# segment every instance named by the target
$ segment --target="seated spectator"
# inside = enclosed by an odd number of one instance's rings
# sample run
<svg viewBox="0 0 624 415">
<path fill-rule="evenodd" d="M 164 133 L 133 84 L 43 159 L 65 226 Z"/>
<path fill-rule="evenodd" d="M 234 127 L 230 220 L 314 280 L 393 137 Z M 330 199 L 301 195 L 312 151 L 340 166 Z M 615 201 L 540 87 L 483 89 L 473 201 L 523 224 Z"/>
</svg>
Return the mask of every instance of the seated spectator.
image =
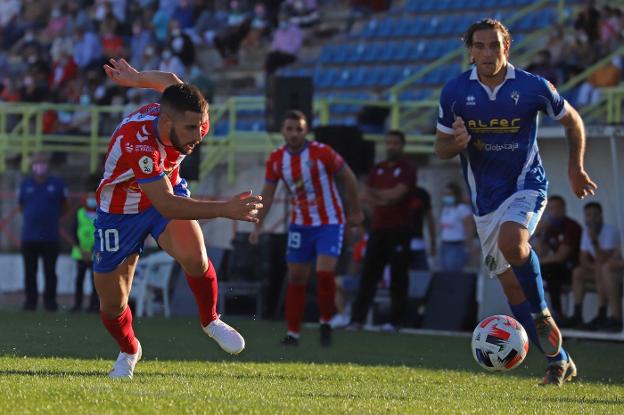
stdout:
<svg viewBox="0 0 624 415">
<path fill-rule="evenodd" d="M 281 20 L 279 27 L 274 33 L 270 51 L 267 55 L 265 65 L 266 75 L 269 76 L 282 67 L 290 64 L 296 61 L 298 53 L 303 43 L 303 34 L 300 28 L 296 25 L 287 20 Z"/>
<path fill-rule="evenodd" d="M 78 27 L 75 33 L 74 40 L 73 56 L 74 60 L 81 70 L 87 69 L 99 65 L 102 59 L 101 56 L 101 47 L 100 40 L 96 34 L 90 31 L 88 31 L 83 27 Z"/>
<path fill-rule="evenodd" d="M 178 56 L 174 55 L 170 49 L 164 49 L 161 55 L 161 61 L 158 69 L 161 71 L 174 73 L 184 80 L 186 73 L 186 69 L 184 65 Z"/>
<path fill-rule="evenodd" d="M 189 35 L 188 35 L 182 31 L 177 20 L 172 20 L 170 23 L 170 34 L 168 46 L 172 53 L 180 59 L 183 64 L 187 67 L 191 66 L 195 61 L 195 47 Z"/>
<path fill-rule="evenodd" d="M 563 323 L 568 327 L 583 327 L 593 330 L 613 330 L 618 331 L 622 329 L 621 308 L 617 310 L 610 310 L 610 317 L 607 313 L 607 304 L 615 304 L 619 301 L 613 297 L 622 295 L 615 290 L 609 290 L 610 286 L 606 278 L 615 266 L 621 262 L 619 255 L 620 245 L 619 231 L 615 226 L 603 223 L 602 206 L 596 202 L 590 202 L 584 206 L 585 226 L 581 239 L 579 266 L 574 269 L 572 276 L 572 286 L 574 294 L 574 313 L 572 317 Z M 588 325 L 583 325 L 583 301 L 587 282 L 594 283 L 598 296 L 598 314 Z M 606 267 L 608 272 L 604 273 Z"/>
<path fill-rule="evenodd" d="M 468 205 L 463 202 L 463 193 L 461 188 L 457 183 L 451 182 L 446 185 L 442 199 L 443 207 L 440 216 L 440 237 L 441 243 L 439 256 L 440 270 L 448 272 L 462 272 L 469 259 L 469 254 L 472 250 L 472 244 L 475 231 L 475 225 L 471 209 Z"/>
<path fill-rule="evenodd" d="M 242 45 L 245 48 L 252 48 L 258 45 L 263 37 L 265 37 L 269 32 L 269 24 L 266 15 L 266 10 L 263 3 L 255 3 L 250 30 Z"/>
<path fill-rule="evenodd" d="M 214 38 L 214 44 L 224 61 L 225 66 L 237 65 L 238 61 L 238 53 L 241 43 L 249 33 L 251 26 L 252 19 L 244 9 L 238 0 L 231 0 L 228 7 L 230 7 L 227 19 L 227 26 L 218 33 Z"/>
<path fill-rule="evenodd" d="M 600 88 L 612 87 L 618 85 L 620 81 L 620 75 L 622 64 L 620 57 L 616 57 L 608 64 L 596 69 L 581 86 L 578 93 L 577 102 L 577 106 L 591 105 L 596 103 L 600 100 L 601 94 Z"/>
<path fill-rule="evenodd" d="M 286 16 L 289 21 L 293 24 L 303 28 L 310 27 L 318 23 L 320 19 L 317 2 L 316 0 L 285 0 L 281 6 L 281 13 Z"/>
<path fill-rule="evenodd" d="M 193 25 L 194 21 L 194 14 L 195 8 L 193 2 L 189 0 L 180 0 L 174 11 L 172 17 L 172 21 L 177 21 L 181 30 L 191 29 Z"/>
<path fill-rule="evenodd" d="M 151 45 L 154 40 L 151 33 L 144 25 L 139 18 L 132 23 L 132 34 L 130 40 L 130 49 L 129 53 L 131 66 L 145 68 L 142 65 L 142 57 L 147 47 Z"/>
<path fill-rule="evenodd" d="M 563 316 L 561 305 L 561 285 L 571 283 L 572 270 L 578 265 L 578 260 L 582 229 L 578 223 L 566 215 L 566 207 L 565 200 L 560 196 L 555 195 L 549 197 L 545 216 L 542 220 L 544 224 L 540 228 L 540 237 L 538 238 L 537 249 L 539 256 L 542 276 L 547 283 L 547 287 L 550 295 L 551 303 L 550 309 L 558 316 Z"/>
<path fill-rule="evenodd" d="M 532 61 L 526 69 L 530 73 L 541 76 L 549 81 L 554 85 L 558 85 L 560 80 L 559 74 L 556 68 L 553 64 L 551 58 L 551 53 L 545 49 L 538 52 Z"/>
</svg>

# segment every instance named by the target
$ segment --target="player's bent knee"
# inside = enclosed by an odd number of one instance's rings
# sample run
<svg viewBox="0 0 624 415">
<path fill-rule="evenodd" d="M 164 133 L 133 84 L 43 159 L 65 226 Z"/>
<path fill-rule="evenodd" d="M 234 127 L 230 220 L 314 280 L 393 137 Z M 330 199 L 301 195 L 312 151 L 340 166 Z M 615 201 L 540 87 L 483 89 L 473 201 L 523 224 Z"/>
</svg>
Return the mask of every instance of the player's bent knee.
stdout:
<svg viewBox="0 0 624 415">
<path fill-rule="evenodd" d="M 179 259 L 180 264 L 184 270 L 186 274 L 192 277 L 203 277 L 206 273 L 212 266 L 208 258 L 202 255 L 197 255 Z"/>
</svg>

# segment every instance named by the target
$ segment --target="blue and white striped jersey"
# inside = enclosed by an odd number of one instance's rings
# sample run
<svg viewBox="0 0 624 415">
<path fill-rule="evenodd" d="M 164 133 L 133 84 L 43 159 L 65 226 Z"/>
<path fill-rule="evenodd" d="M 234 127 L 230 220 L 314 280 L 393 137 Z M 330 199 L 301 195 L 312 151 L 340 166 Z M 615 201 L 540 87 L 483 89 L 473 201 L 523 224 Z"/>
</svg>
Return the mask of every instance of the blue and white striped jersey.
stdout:
<svg viewBox="0 0 624 415">
<path fill-rule="evenodd" d="M 515 68 L 508 63 L 505 81 L 493 90 L 481 83 L 478 78 L 476 68 L 466 71 L 446 84 L 441 93 L 437 129 L 444 133 L 453 134 L 452 124 L 457 116 L 462 117 L 471 138 L 466 150 L 460 154 L 465 179 L 469 189 L 473 210 L 478 217 L 498 209 L 504 200 L 519 190 L 530 189 L 546 192 L 548 184 L 539 154 L 536 137 L 539 110 L 557 120 L 565 115 L 565 101 L 550 82 L 541 77 Z"/>
</svg>

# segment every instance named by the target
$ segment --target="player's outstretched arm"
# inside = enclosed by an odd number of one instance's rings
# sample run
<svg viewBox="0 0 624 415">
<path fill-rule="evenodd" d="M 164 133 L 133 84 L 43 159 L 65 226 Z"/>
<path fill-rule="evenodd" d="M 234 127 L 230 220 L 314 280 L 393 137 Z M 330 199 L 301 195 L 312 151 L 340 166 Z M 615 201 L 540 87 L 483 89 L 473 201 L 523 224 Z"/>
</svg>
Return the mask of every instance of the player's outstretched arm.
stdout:
<svg viewBox="0 0 624 415">
<path fill-rule="evenodd" d="M 112 81 L 121 86 L 152 89 L 162 93 L 168 86 L 183 83 L 175 74 L 169 72 L 155 71 L 138 71 L 123 59 L 116 60 L 111 58 L 107 64 L 103 65 L 106 74 Z"/>
<path fill-rule="evenodd" d="M 251 244 L 255 245 L 258 241 L 258 237 L 261 231 L 262 224 L 272 205 L 277 187 L 278 183 L 274 182 L 266 181 L 261 192 L 260 196 L 263 203 L 263 208 L 258 212 L 256 224 L 253 231 L 250 233 L 249 240 Z"/>
<path fill-rule="evenodd" d="M 347 224 L 351 226 L 359 226 L 362 222 L 364 218 L 360 204 L 358 192 L 358 185 L 355 175 L 348 165 L 345 163 L 337 173 L 337 177 L 343 184 L 346 195 L 344 199 L 346 203 L 346 214 Z"/>
<path fill-rule="evenodd" d="M 449 159 L 454 157 L 466 149 L 471 138 L 465 126 L 463 119 L 460 117 L 456 117 L 452 125 L 453 130 L 453 134 L 447 134 L 437 129 L 437 137 L 434 145 L 434 149 L 437 156 L 442 159 Z"/>
<path fill-rule="evenodd" d="M 225 201 L 212 201 L 191 199 L 174 195 L 168 178 L 165 175 L 162 179 L 140 184 L 141 189 L 148 197 L 156 209 L 165 217 L 171 219 L 211 219 L 219 217 L 255 223 L 258 223 L 258 212 L 262 209 L 261 196 L 252 195 L 251 191 L 241 193 Z"/>
<path fill-rule="evenodd" d="M 585 142 L 585 136 L 584 127 L 582 119 L 578 113 L 567 101 L 565 104 L 566 114 L 559 120 L 564 127 L 569 149 L 568 175 L 573 193 L 581 199 L 587 196 L 595 194 L 597 186 L 590 178 L 584 168 Z"/>
</svg>

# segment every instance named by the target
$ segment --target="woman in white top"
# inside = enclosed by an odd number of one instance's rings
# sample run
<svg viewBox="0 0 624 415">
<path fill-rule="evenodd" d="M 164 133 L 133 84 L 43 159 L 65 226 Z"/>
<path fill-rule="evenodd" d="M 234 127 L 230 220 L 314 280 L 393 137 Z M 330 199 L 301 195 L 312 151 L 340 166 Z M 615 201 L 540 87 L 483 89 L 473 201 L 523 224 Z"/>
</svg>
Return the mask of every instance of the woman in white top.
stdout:
<svg viewBox="0 0 624 415">
<path fill-rule="evenodd" d="M 467 204 L 463 203 L 462 189 L 458 184 L 453 182 L 446 185 L 442 199 L 443 206 L 440 217 L 440 238 L 441 242 L 440 253 L 440 267 L 441 271 L 453 271 L 462 272 L 468 260 L 469 245 L 472 243 L 474 232 L 474 222 L 471 209 Z"/>
</svg>

